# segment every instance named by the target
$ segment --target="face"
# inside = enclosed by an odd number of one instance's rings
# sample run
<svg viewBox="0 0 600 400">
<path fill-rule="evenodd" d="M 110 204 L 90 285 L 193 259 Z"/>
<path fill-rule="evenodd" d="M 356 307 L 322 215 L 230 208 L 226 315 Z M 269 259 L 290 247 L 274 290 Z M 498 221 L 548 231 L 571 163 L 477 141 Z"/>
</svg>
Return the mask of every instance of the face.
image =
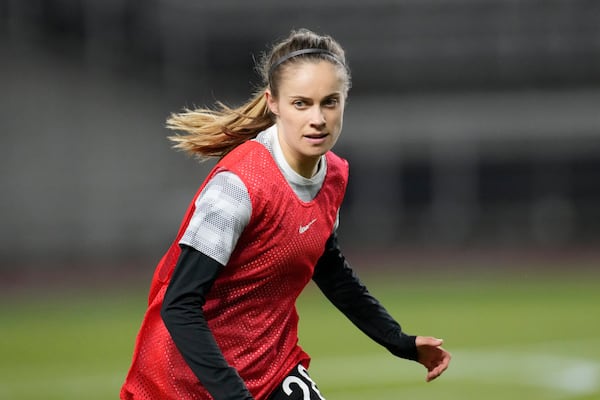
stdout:
<svg viewBox="0 0 600 400">
<path fill-rule="evenodd" d="M 304 177 L 311 177 L 316 172 L 319 158 L 333 147 L 341 133 L 346 96 L 346 78 L 343 69 L 332 63 L 324 60 L 316 62 L 308 61 L 290 65 L 282 73 L 277 98 L 273 97 L 271 90 L 266 91 L 267 102 L 271 112 L 275 114 L 280 143 L 286 160 L 294 170 Z"/>
</svg>

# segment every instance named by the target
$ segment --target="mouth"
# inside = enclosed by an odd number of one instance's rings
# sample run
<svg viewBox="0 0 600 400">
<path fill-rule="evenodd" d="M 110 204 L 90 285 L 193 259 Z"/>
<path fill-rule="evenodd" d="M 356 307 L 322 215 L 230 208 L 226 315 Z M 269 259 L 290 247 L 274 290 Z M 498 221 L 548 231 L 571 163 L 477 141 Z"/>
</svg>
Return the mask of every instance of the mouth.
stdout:
<svg viewBox="0 0 600 400">
<path fill-rule="evenodd" d="M 308 134 L 304 135 L 305 138 L 314 140 L 318 140 L 323 139 L 329 135 L 326 133 L 310 133 L 312 134 Z"/>
</svg>

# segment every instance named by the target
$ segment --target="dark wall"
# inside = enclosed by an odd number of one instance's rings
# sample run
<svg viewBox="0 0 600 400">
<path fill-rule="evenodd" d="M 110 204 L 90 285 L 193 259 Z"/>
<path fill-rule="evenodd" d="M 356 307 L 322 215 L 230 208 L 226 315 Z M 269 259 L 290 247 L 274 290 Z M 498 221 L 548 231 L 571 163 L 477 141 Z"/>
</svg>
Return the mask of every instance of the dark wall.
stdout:
<svg viewBox="0 0 600 400">
<path fill-rule="evenodd" d="M 259 83 L 252 61 L 271 43 L 287 35 L 291 28 L 306 27 L 335 36 L 346 48 L 354 80 L 343 133 L 336 150 L 351 161 L 352 180 L 342 214 L 342 233 L 348 246 L 526 245 L 548 247 L 597 244 L 600 239 L 600 115 L 600 2 L 576 0 L 514 1 L 494 0 L 331 2 L 305 1 L 301 3 L 226 1 L 217 2 L 110 0 L 5 0 L 0 2 L 0 144 L 6 150 L 0 160 L 1 198 L 0 261 L 3 267 L 17 262 L 49 264 L 89 259 L 116 260 L 158 257 L 173 237 L 188 202 L 211 165 L 198 163 L 170 149 L 164 122 L 169 113 L 187 107 L 209 105 L 219 99 L 231 104 L 244 100 Z"/>
</svg>

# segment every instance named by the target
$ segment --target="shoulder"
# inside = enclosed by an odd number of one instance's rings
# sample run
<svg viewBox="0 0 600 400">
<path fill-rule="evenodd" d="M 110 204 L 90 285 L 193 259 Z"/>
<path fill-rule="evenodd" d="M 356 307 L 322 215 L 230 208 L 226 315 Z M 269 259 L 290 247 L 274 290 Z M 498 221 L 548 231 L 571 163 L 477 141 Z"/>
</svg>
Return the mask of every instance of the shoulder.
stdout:
<svg viewBox="0 0 600 400">
<path fill-rule="evenodd" d="M 201 210 L 205 218 L 208 213 L 217 214 L 224 216 L 234 217 L 240 220 L 247 220 L 251 212 L 251 203 L 247 187 L 236 173 L 226 170 L 222 170 L 215 173 L 207 182 L 204 188 L 195 201 L 196 210 Z"/>
<path fill-rule="evenodd" d="M 238 146 L 219 161 L 216 167 L 216 172 L 219 174 L 226 171 L 235 175 L 235 180 L 243 185 L 253 202 L 264 195 L 268 196 L 271 186 L 275 184 L 280 184 L 278 173 L 279 171 L 271 153 L 261 142 L 250 140 Z"/>
<path fill-rule="evenodd" d="M 342 174 L 348 176 L 349 164 L 347 160 L 339 156 L 333 152 L 329 150 L 326 154 L 328 169 Z"/>
<path fill-rule="evenodd" d="M 257 152 L 266 151 L 265 146 L 261 143 L 254 140 L 249 140 L 239 145 L 232 150 L 221 159 L 220 163 L 226 162 L 233 162 L 244 158 L 253 153 Z"/>
<path fill-rule="evenodd" d="M 230 195 L 233 193 L 248 193 L 244 183 L 236 173 L 225 169 L 222 169 L 215 172 L 208 180 L 202 193 L 205 197 L 207 193 L 225 193 Z"/>
<path fill-rule="evenodd" d="M 253 164 L 257 167 L 263 164 L 268 164 L 272 158 L 271 154 L 263 144 L 254 140 L 248 140 L 235 148 L 227 154 L 219 161 L 217 165 L 231 170 L 242 164 Z"/>
</svg>

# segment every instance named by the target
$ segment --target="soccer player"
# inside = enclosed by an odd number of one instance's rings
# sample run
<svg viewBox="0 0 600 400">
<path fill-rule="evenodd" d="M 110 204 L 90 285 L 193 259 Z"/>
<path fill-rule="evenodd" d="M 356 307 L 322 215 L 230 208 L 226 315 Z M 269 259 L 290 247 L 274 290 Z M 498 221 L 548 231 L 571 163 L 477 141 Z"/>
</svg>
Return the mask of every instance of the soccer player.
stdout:
<svg viewBox="0 0 600 400">
<path fill-rule="evenodd" d="M 334 305 L 368 336 L 398 357 L 419 362 L 427 368 L 426 381 L 434 380 L 449 366 L 450 354 L 441 347 L 442 341 L 433 337 L 408 335 L 359 280 L 342 254 L 336 236 L 340 208 L 348 180 L 348 163 L 331 151 L 341 132 L 345 103 L 352 83 L 343 48 L 332 38 L 303 29 L 294 31 L 263 56 L 261 67 L 264 86 L 247 103 L 234 110 L 220 103 L 218 109 L 186 110 L 169 118 L 169 127 L 180 132 L 172 137 L 176 147 L 201 158 L 220 157 L 218 162 L 193 198 L 176 238 L 156 268 L 150 290 L 148 308 L 136 341 L 132 364 L 120 394 L 123 400 L 181 400 L 194 399 L 237 400 L 324 399 L 307 373 L 310 358 L 297 343 L 298 317 L 295 306 L 296 299 L 311 279 Z"/>
</svg>

